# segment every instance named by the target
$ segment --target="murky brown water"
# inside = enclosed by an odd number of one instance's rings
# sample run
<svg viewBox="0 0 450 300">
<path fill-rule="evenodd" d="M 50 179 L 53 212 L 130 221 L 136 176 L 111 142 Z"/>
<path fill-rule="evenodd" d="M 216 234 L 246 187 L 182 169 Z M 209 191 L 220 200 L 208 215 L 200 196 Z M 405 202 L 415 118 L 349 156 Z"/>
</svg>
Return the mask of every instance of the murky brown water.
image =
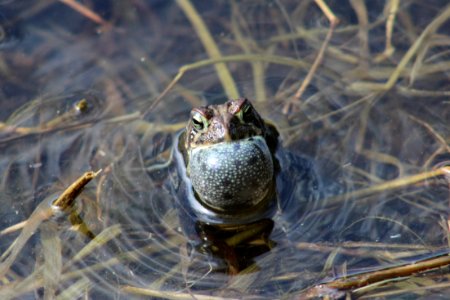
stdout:
<svg viewBox="0 0 450 300">
<path fill-rule="evenodd" d="M 279 201 L 273 215 L 247 228 L 224 229 L 198 222 L 182 212 L 183 199 L 175 188 L 176 165 L 167 163 L 174 137 L 184 126 L 192 106 L 221 103 L 233 94 L 233 88 L 217 75 L 211 52 L 207 52 L 182 7 L 187 1 L 138 1 L 84 2 L 104 20 L 90 19 L 59 1 L 0 1 L 0 200 L 1 231 L 28 219 L 41 203 L 49 203 L 85 171 L 103 169 L 77 199 L 77 210 L 86 227 L 98 237 L 94 241 L 73 227 L 65 214 L 40 223 L 9 265 L 7 250 L 22 230 L 0 234 L 0 253 L 5 253 L 0 266 L 2 298 L 78 297 L 99 298 L 140 298 L 142 294 L 162 298 L 213 296 L 228 298 L 294 298 L 304 289 L 343 274 L 351 274 L 410 261 L 448 249 L 449 179 L 427 173 L 449 164 L 450 105 L 448 28 L 447 1 L 401 3 L 394 22 L 392 41 L 395 51 L 383 58 L 386 36 L 386 18 L 382 11 L 389 1 L 372 1 L 367 4 L 368 25 L 364 31 L 364 15 L 357 1 L 327 1 L 340 20 L 321 65 L 300 100 L 292 100 L 318 53 L 328 29 L 328 20 L 312 1 L 217 1 L 214 5 L 199 1 L 192 1 L 225 58 L 239 95 L 249 98 L 265 118 L 271 120 L 280 131 L 283 146 L 277 155 L 285 161 L 277 182 Z M 432 288 L 435 283 L 448 281 L 448 268 L 420 280 L 416 277 L 369 291 L 368 296 L 383 292 L 417 298 L 424 294 L 445 299 L 447 287 Z M 304 159 L 312 164 L 319 177 L 320 201 L 311 201 L 301 188 L 305 180 Z M 182 66 L 186 71 L 173 88 L 153 105 Z M 382 85 L 393 80 L 392 88 Z"/>
</svg>

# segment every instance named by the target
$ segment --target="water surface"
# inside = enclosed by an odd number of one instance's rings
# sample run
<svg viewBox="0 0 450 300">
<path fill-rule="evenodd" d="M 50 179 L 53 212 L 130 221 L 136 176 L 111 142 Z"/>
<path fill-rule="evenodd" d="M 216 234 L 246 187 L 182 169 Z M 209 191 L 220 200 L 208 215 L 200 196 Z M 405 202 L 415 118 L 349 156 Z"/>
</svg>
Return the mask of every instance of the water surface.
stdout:
<svg viewBox="0 0 450 300">
<path fill-rule="evenodd" d="M 319 68 L 299 100 L 294 96 L 310 69 L 328 32 L 329 20 L 312 1 L 257 1 L 238 2 L 219 1 L 214 5 L 201 1 L 191 1 L 224 57 L 229 60 L 225 65 L 233 79 L 238 95 L 249 98 L 264 117 L 274 123 L 280 132 L 282 150 L 291 154 L 278 184 L 289 188 L 275 214 L 252 228 L 258 233 L 240 249 L 207 247 L 198 241 L 200 235 L 215 236 L 217 228 L 183 219 L 173 182 L 177 166 L 166 165 L 175 136 L 183 127 L 193 106 L 221 103 L 233 96 L 233 87 L 224 84 L 208 52 L 179 1 L 93 1 L 84 4 L 101 18 L 89 17 L 59 1 L 0 1 L 0 150 L 1 194 L 0 226 L 2 230 L 28 219 L 41 203 L 49 203 L 85 171 L 103 169 L 76 200 L 79 216 L 94 235 L 109 236 L 105 242 L 94 243 L 63 215 L 43 222 L 21 249 L 3 275 L 2 297 L 33 298 L 56 295 L 93 298 L 140 298 L 142 291 L 154 297 L 170 298 L 180 294 L 190 297 L 206 295 L 228 298 L 293 298 L 304 289 L 339 276 L 400 264 L 447 250 L 449 178 L 428 176 L 416 181 L 413 177 L 449 164 L 449 108 L 448 27 L 444 21 L 427 37 L 400 71 L 398 67 L 426 28 L 449 9 L 446 1 L 412 1 L 401 3 L 392 27 L 392 43 L 396 50 L 383 56 L 386 43 L 386 1 L 370 1 L 365 9 L 340 1 L 326 2 L 340 20 Z M 436 293 L 433 284 L 448 277 L 445 267 L 441 273 L 430 275 L 426 284 L 415 284 L 417 278 L 407 279 L 404 286 L 392 284 L 383 290 L 416 298 L 423 292 L 444 299 L 446 287 Z M 322 194 L 320 201 L 309 201 L 302 196 L 301 157 L 309 159 L 319 175 Z M 1 254 L 18 238 L 20 230 L 0 235 Z M 158 99 L 182 66 L 190 66 L 174 87 Z M 218 234 L 217 244 L 243 231 L 238 230 Z M 370 189 L 403 178 L 395 188 Z M 395 86 L 382 86 L 394 77 Z M 426 292 L 411 287 L 430 286 Z"/>
</svg>

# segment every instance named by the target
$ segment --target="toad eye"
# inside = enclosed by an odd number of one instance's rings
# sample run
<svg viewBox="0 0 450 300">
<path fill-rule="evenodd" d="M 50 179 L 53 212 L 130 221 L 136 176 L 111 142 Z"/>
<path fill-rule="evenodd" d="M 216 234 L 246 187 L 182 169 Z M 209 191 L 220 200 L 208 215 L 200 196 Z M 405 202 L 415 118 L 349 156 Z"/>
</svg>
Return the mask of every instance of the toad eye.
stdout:
<svg viewBox="0 0 450 300">
<path fill-rule="evenodd" d="M 246 103 L 239 111 L 236 115 L 240 119 L 242 123 L 246 123 L 250 121 L 252 114 L 252 109 L 251 111 L 252 106 L 248 103 Z"/>
<path fill-rule="evenodd" d="M 198 131 L 202 131 L 203 130 L 207 127 L 208 123 L 207 119 L 201 114 L 198 112 L 194 112 L 193 116 L 192 114 L 192 119 L 191 119 L 193 127 Z"/>
</svg>

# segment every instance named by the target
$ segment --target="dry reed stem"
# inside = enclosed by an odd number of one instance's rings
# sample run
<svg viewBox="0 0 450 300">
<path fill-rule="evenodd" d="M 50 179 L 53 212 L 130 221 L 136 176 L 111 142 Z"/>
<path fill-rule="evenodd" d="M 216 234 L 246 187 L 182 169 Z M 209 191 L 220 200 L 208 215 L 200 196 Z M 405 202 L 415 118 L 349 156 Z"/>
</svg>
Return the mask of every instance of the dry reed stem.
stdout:
<svg viewBox="0 0 450 300">
<path fill-rule="evenodd" d="M 297 295 L 297 299 L 314 299 L 319 296 L 331 297 L 333 299 L 334 295 L 341 295 L 347 291 L 357 288 L 367 287 L 370 285 L 376 285 L 391 280 L 403 278 L 434 269 L 444 267 L 450 265 L 450 257 L 447 253 L 435 258 L 426 259 L 400 266 L 391 267 L 380 270 L 347 277 L 340 278 L 332 281 L 315 286 L 304 291 Z"/>
<path fill-rule="evenodd" d="M 90 275 L 94 272 L 100 271 L 121 263 L 125 261 L 130 261 L 134 262 L 139 261 L 141 255 L 152 255 L 162 250 L 160 244 L 151 244 L 151 245 L 135 249 L 131 251 L 119 253 L 114 257 L 107 260 L 78 269 L 74 271 L 61 273 L 60 283 L 80 278 L 84 278 Z M 19 282 L 15 282 L 7 286 L 3 286 L 0 290 L 0 297 L 13 293 L 17 298 L 17 296 L 43 287 L 44 283 L 41 273 L 42 273 L 42 266 L 40 266 L 31 274 L 23 280 Z M 167 240 L 168 245 L 172 243 L 177 239 L 172 237 Z M 114 230 L 114 226 L 110 227 Z"/>
<path fill-rule="evenodd" d="M 287 114 L 289 110 L 291 105 L 299 102 L 301 97 L 310 83 L 317 70 L 323 59 L 324 54 L 333 34 L 333 32 L 339 21 L 338 19 L 329 8 L 323 0 L 315 0 L 316 4 L 317 4 L 328 19 L 330 23 L 330 26 L 324 41 L 319 51 L 317 56 L 307 74 L 301 85 L 294 96 L 295 102 L 289 101 L 286 104 L 283 108 L 283 113 Z"/>
<path fill-rule="evenodd" d="M 54 206 L 63 211 L 73 208 L 76 198 L 82 191 L 85 185 L 97 176 L 102 170 L 96 172 L 90 171 L 85 173 L 81 176 L 68 187 L 52 204 Z"/>
<path fill-rule="evenodd" d="M 164 291 L 152 289 L 136 287 L 132 286 L 122 286 L 120 290 L 124 292 L 139 295 L 156 297 L 165 299 L 180 300 L 189 300 L 193 299 L 204 300 L 223 300 L 228 299 L 232 300 L 238 298 L 220 297 L 209 295 L 205 295 L 194 293 L 179 292 L 169 291 Z"/>
<path fill-rule="evenodd" d="M 381 192 L 385 192 L 412 185 L 420 182 L 426 180 L 443 175 L 447 175 L 450 170 L 450 167 L 442 167 L 435 170 L 430 171 L 417 174 L 406 177 L 396 179 L 379 184 L 375 185 L 365 188 L 349 193 L 328 198 L 326 201 L 332 205 L 334 205 L 338 203 L 353 198 L 356 202 L 360 198 L 366 197 L 375 193 Z"/>
<path fill-rule="evenodd" d="M 265 67 L 262 62 L 251 62 L 253 77 L 253 83 L 255 94 L 255 101 L 260 102 L 264 102 L 267 100 L 266 95 L 266 87 L 264 83 Z M 245 38 L 239 26 L 239 21 L 243 23 L 245 19 L 240 13 L 238 7 L 235 2 L 232 2 L 232 11 L 235 16 L 231 21 L 231 29 L 235 37 L 237 42 L 243 50 L 245 54 L 252 54 L 251 48 L 250 41 Z"/>
<path fill-rule="evenodd" d="M 387 59 L 393 55 L 395 49 L 392 45 L 392 34 L 394 26 L 395 20 L 398 10 L 400 2 L 399 0 L 387 0 L 385 8 L 385 15 L 387 15 L 386 26 L 385 24 L 386 30 L 386 35 L 385 50 L 374 58 L 374 63 L 379 63 Z"/>
<path fill-rule="evenodd" d="M 368 27 L 369 23 L 367 9 L 366 5 L 364 0 L 350 0 L 350 4 L 351 4 L 357 16 L 359 24 L 358 31 L 358 36 L 360 44 L 359 59 L 359 66 L 364 73 L 367 72 L 369 66 L 368 62 L 370 57 L 369 44 Z"/>
<path fill-rule="evenodd" d="M 6 228 L 1 231 L 0 232 L 0 236 L 3 235 L 9 234 L 16 231 L 21 229 L 26 225 L 27 221 L 23 221 L 13 225 Z"/>
<path fill-rule="evenodd" d="M 425 283 L 420 283 L 414 286 L 400 287 L 397 290 L 385 291 L 377 293 L 373 293 L 369 295 L 363 297 L 362 299 L 378 299 L 387 298 L 396 299 L 393 297 L 388 297 L 407 293 L 408 294 L 417 294 L 413 296 L 411 295 L 401 298 L 405 298 L 411 296 L 411 298 L 417 298 L 417 299 L 421 298 L 426 297 L 425 291 L 434 290 L 436 291 L 430 295 L 442 293 L 443 290 L 450 287 L 450 282 L 440 283 L 437 281 L 433 281 L 433 283 L 431 284 L 426 283 L 426 285 L 422 285 Z M 355 294 L 357 298 L 361 291 L 361 289 L 357 289 L 359 290 L 355 290 L 354 295 Z"/>
<path fill-rule="evenodd" d="M 360 99 L 354 101 L 347 105 L 343 107 L 322 115 L 312 120 L 287 128 L 278 130 L 284 134 L 288 134 L 292 132 L 292 134 L 283 140 L 283 145 L 287 146 L 296 140 L 302 133 L 301 129 L 307 126 L 307 125 L 316 123 L 327 119 L 334 116 L 345 112 L 350 113 L 351 110 L 354 109 L 360 105 L 364 104 L 365 102 L 369 102 L 374 101 L 378 99 L 383 95 L 380 94 L 370 93 Z"/>
<path fill-rule="evenodd" d="M 427 271 L 431 269 L 443 267 L 450 264 L 450 257 L 447 253 L 445 256 L 425 260 L 397 267 L 393 267 L 378 271 L 368 273 L 355 276 L 351 278 L 342 278 L 326 284 L 328 287 L 338 289 L 350 289 L 364 286 L 370 284 L 386 280 L 408 276 Z"/>
<path fill-rule="evenodd" d="M 69 286 L 67 287 L 59 294 L 53 299 L 58 300 L 81 299 L 88 299 L 89 291 L 93 284 L 87 277 L 83 277 L 78 280 Z"/>
<path fill-rule="evenodd" d="M 143 118 L 150 113 L 161 101 L 173 87 L 174 87 L 187 71 L 189 71 L 197 69 L 214 64 L 226 62 L 262 62 L 271 63 L 289 66 L 293 68 L 301 68 L 306 69 L 310 66 L 305 62 L 287 57 L 273 55 L 253 54 L 249 55 L 245 54 L 241 54 L 239 55 L 225 56 L 218 59 L 209 59 L 203 60 L 190 64 L 185 65 L 181 67 L 178 72 L 170 83 L 166 87 L 150 105 L 146 111 L 142 113 Z"/>
<path fill-rule="evenodd" d="M 84 186 L 90 181 L 97 176 L 100 171 L 96 172 L 86 172 L 71 185 L 55 200 L 54 200 L 50 206 L 46 198 L 43 200 L 34 211 L 26 222 L 21 233 L 10 246 L 7 251 L 4 252 L 1 257 L 0 268 L 0 279 L 8 272 L 10 267 L 28 240 L 36 231 L 43 221 L 47 220 L 60 211 L 67 211 L 72 207 L 76 198 L 81 192 Z"/>
<path fill-rule="evenodd" d="M 425 46 L 425 44 L 432 34 L 434 34 L 450 17 L 450 5 L 447 5 L 441 13 L 426 27 L 418 38 L 405 54 L 397 66 L 388 79 L 386 83 L 382 84 L 377 83 L 363 82 L 363 81 L 352 83 L 349 88 L 351 90 L 358 91 L 365 90 L 366 92 L 371 91 L 386 91 L 392 89 L 406 67 L 421 48 Z"/>
<path fill-rule="evenodd" d="M 58 234 L 58 229 L 56 224 L 52 222 L 48 222 L 41 224 L 41 236 L 42 254 L 44 258 L 43 267 L 42 273 L 44 282 L 44 299 L 54 299 L 59 286 L 59 281 L 61 276 L 62 268 L 62 245 L 61 240 Z"/>
<path fill-rule="evenodd" d="M 195 8 L 189 0 L 177 0 L 177 3 L 182 10 L 193 26 L 196 32 L 206 51 L 211 59 L 220 59 L 222 55 L 219 49 L 207 27 L 203 20 Z M 217 74 L 224 90 L 228 97 L 232 99 L 239 97 L 239 93 L 233 78 L 226 65 L 222 63 L 217 63 L 215 66 Z"/>
<path fill-rule="evenodd" d="M 440 91 L 422 90 L 411 88 L 410 88 L 403 86 L 398 85 L 397 84 L 396 89 L 399 93 L 400 94 L 409 97 L 450 97 L 450 91 Z"/>
<path fill-rule="evenodd" d="M 2 131 L 7 134 L 17 134 L 9 137 L 0 138 L 0 143 L 7 143 L 30 135 L 39 134 L 45 134 L 59 131 L 81 129 L 90 127 L 99 120 L 88 121 L 81 123 L 68 124 L 65 122 L 67 119 L 66 113 L 61 116 L 59 116 L 48 122 L 46 124 L 33 127 L 18 127 L 4 123 L 0 122 L 0 132 Z M 138 120 L 142 117 L 139 112 L 135 112 L 129 114 L 102 120 L 105 124 L 110 124 L 134 121 L 134 120 Z M 49 127 L 48 124 L 50 123 L 53 127 Z M 160 126 L 165 128 L 164 124 Z M 60 118 L 64 116 L 63 120 Z"/>
<path fill-rule="evenodd" d="M 72 0 L 58 0 L 61 2 L 67 5 L 81 14 L 92 21 L 96 23 L 104 26 L 108 24 L 102 17 L 84 5 L 76 1 Z"/>
</svg>

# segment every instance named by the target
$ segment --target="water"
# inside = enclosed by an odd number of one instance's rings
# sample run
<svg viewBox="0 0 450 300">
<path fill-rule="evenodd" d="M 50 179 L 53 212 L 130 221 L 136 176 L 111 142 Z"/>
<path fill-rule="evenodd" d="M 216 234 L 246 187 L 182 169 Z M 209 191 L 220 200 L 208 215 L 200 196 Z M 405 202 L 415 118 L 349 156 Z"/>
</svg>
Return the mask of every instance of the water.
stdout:
<svg viewBox="0 0 450 300">
<path fill-rule="evenodd" d="M 289 105 L 318 52 L 328 29 L 328 20 L 316 5 L 307 1 L 257 1 L 208 3 L 192 1 L 224 56 L 242 55 L 227 64 L 240 95 L 249 98 L 264 118 L 272 121 L 280 132 L 284 155 L 290 153 L 276 185 L 286 190 L 274 215 L 246 227 L 225 228 L 193 221 L 180 213 L 172 180 L 177 166 L 165 166 L 175 136 L 187 121 L 191 107 L 225 102 L 231 89 L 223 86 L 212 64 L 190 68 L 154 108 L 148 109 L 183 66 L 210 58 L 195 31 L 176 1 L 93 2 L 91 8 L 109 24 L 103 26 L 60 2 L 0 1 L 0 113 L 1 231 L 28 219 L 41 203 L 49 203 L 86 170 L 102 170 L 77 199 L 77 211 L 88 229 L 97 235 L 110 237 L 90 251 L 91 239 L 74 229 L 66 215 L 43 222 L 22 248 L 6 273 L 0 295 L 25 299 L 56 295 L 95 298 L 139 298 L 143 288 L 154 297 L 169 298 L 176 294 L 233 298 L 294 298 L 302 290 L 342 274 L 352 274 L 420 259 L 447 250 L 449 181 L 443 176 L 415 180 L 411 177 L 449 164 L 448 44 L 448 26 L 440 26 L 434 36 L 426 40 L 400 74 L 395 86 L 386 92 L 378 86 L 360 86 L 360 82 L 386 83 L 422 31 L 446 9 L 446 1 L 402 3 L 394 24 L 392 41 L 396 51 L 384 60 L 380 55 L 385 47 L 384 1 L 366 2 L 369 25 L 367 45 L 359 23 L 360 17 L 350 3 L 327 1 L 340 20 L 322 64 L 300 100 Z M 301 156 L 312 162 L 321 182 L 321 201 L 306 201 L 301 192 Z M 411 291 L 415 278 L 367 292 L 392 292 L 392 296 L 423 297 Z M 423 284 L 435 298 L 445 298 L 446 288 L 440 287 L 441 294 L 433 293 L 432 284 L 446 277 L 446 268 L 443 273 L 432 273 Z M 0 253 L 4 253 L 19 234 L 21 230 L 0 234 Z M 409 178 L 395 188 L 364 190 L 400 178 Z"/>
</svg>

